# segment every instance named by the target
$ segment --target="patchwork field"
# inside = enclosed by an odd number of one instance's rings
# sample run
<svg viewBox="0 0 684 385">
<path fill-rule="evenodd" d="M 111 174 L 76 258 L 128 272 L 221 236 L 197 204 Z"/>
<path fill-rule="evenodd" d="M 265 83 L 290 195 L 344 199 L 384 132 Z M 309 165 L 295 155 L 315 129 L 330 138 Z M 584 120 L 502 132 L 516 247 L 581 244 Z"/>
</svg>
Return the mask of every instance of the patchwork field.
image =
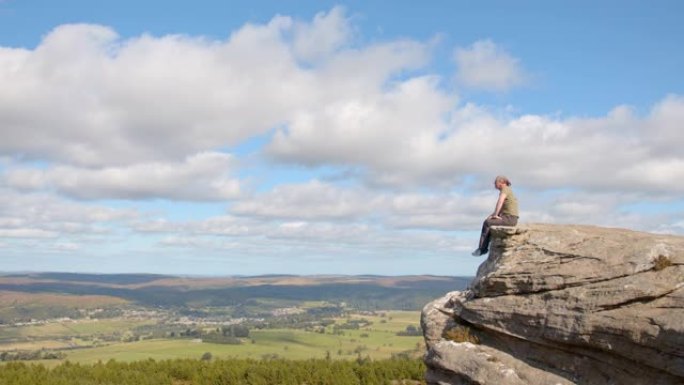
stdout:
<svg viewBox="0 0 684 385">
<path fill-rule="evenodd" d="M 75 338 L 66 340 L 61 337 L 76 333 L 84 336 L 90 333 L 122 332 L 138 325 L 115 320 L 81 323 L 70 325 L 49 325 L 14 328 L 13 333 L 18 336 L 26 335 L 43 336 L 41 341 L 0 344 L 0 350 L 27 349 L 57 349 L 69 347 L 74 349 L 64 350 L 66 357 L 62 360 L 47 360 L 39 361 L 49 366 L 55 366 L 65 360 L 88 364 L 103 361 L 114 360 L 127 362 L 149 359 L 157 360 L 183 358 L 199 359 L 208 352 L 214 358 L 247 358 L 258 359 L 271 358 L 304 359 L 316 358 L 347 359 L 363 358 L 380 359 L 389 358 L 397 354 L 413 357 L 421 356 L 423 347 L 422 336 L 398 336 L 397 332 L 403 331 L 410 325 L 419 325 L 419 312 L 393 311 L 381 316 L 354 314 L 346 318 L 335 320 L 338 326 L 353 320 L 367 320 L 371 324 L 354 330 L 345 330 L 340 334 L 333 334 L 333 325 L 328 326 L 324 332 L 295 329 L 271 329 L 255 330 L 239 345 L 207 343 L 197 339 L 154 339 L 124 343 L 110 343 L 94 347 L 92 340 L 86 341 Z"/>
<path fill-rule="evenodd" d="M 90 364 L 112 360 L 128 362 L 150 359 L 313 359 L 352 360 L 369 358 L 375 360 L 396 357 L 420 358 L 424 348 L 419 326 L 420 308 L 429 300 L 448 291 L 461 288 L 468 280 L 464 278 L 427 276 L 401 277 L 352 276 L 322 277 L 273 276 L 233 278 L 185 278 L 147 275 L 119 275 L 115 276 L 46 273 L 40 274 L 0 276 L 0 361 L 33 361 L 54 367 L 66 361 Z M 243 328 L 238 334 L 233 327 Z"/>
</svg>

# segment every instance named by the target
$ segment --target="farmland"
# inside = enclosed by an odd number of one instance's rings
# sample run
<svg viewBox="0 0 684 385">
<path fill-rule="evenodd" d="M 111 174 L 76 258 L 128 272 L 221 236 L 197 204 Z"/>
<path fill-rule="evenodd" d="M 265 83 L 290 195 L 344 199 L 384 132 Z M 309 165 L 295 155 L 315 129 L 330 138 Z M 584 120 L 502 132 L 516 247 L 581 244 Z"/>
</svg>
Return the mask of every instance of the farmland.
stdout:
<svg viewBox="0 0 684 385">
<path fill-rule="evenodd" d="M 147 359 L 309 359 L 383 359 L 396 357 L 415 358 L 422 354 L 423 345 L 419 327 L 420 307 L 430 299 L 454 289 L 466 281 L 441 277 L 277 277 L 191 279 L 168 277 L 123 277 L 73 276 L 63 277 L 50 276 L 0 277 L 0 317 L 0 356 L 5 361 L 31 359 L 53 367 L 66 360 L 85 364 L 112 361 L 130 362 Z"/>
<path fill-rule="evenodd" d="M 123 343 L 117 343 L 90 349 L 79 349 L 67 354 L 67 359 L 74 362 L 91 363 L 113 359 L 120 361 L 132 361 L 149 358 L 158 359 L 194 358 L 198 359 L 208 352 L 215 358 L 250 358 L 255 359 L 270 358 L 303 359 L 315 358 L 354 359 L 360 356 L 375 359 L 390 358 L 394 355 L 405 353 L 419 355 L 422 348 L 422 337 L 412 336 L 397 336 L 395 331 L 405 329 L 409 324 L 418 325 L 419 312 L 392 312 L 385 318 L 377 317 L 377 320 L 392 318 L 392 320 L 382 324 L 373 324 L 367 327 L 348 331 L 342 335 L 338 335 L 293 329 L 269 329 L 252 331 L 249 338 L 243 344 L 222 344 L 206 343 L 196 339 L 155 339 Z"/>
</svg>

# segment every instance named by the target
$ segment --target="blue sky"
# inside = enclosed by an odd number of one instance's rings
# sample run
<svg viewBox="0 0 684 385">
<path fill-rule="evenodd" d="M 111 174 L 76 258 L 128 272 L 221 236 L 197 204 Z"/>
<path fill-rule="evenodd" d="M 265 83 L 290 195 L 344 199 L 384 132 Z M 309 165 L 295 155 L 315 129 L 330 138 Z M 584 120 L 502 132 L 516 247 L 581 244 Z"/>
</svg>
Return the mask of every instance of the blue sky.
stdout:
<svg viewBox="0 0 684 385">
<path fill-rule="evenodd" d="M 306 274 L 416 274 L 473 275 L 481 260 L 468 255 L 476 243 L 481 220 L 492 211 L 497 196 L 490 183 L 497 174 L 508 175 L 521 202 L 521 222 L 579 223 L 683 235 L 684 229 L 684 147 L 684 58 L 681 2 L 593 1 L 566 2 L 528 1 L 438 1 L 419 6 L 411 2 L 349 1 L 266 1 L 232 2 L 34 1 L 0 0 L 0 271 L 142 272 L 221 275 L 283 273 Z"/>
</svg>

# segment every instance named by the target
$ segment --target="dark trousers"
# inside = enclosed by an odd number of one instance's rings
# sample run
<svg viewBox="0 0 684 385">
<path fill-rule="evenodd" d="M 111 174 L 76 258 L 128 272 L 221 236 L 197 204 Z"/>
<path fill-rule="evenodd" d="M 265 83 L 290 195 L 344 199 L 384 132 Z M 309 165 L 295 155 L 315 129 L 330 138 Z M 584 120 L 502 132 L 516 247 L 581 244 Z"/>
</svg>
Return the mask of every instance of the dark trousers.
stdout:
<svg viewBox="0 0 684 385">
<path fill-rule="evenodd" d="M 500 215 L 500 218 L 488 218 L 483 222 L 481 235 L 480 239 L 479 248 L 483 253 L 487 252 L 489 248 L 490 238 L 490 226 L 513 226 L 517 225 L 518 218 L 517 216 L 507 215 Z"/>
</svg>

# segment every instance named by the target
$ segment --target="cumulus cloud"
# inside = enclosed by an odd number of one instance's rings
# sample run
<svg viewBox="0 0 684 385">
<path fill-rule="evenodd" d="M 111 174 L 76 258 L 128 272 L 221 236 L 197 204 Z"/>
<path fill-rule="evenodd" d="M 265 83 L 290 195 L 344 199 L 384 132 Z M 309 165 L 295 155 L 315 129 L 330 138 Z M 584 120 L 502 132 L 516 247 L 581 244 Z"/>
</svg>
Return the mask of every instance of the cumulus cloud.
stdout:
<svg viewBox="0 0 684 385">
<path fill-rule="evenodd" d="M 470 247 L 462 237 L 448 236 L 444 234 L 405 230 L 401 232 L 401 236 L 387 231 L 381 227 L 363 223 L 343 222 L 303 221 L 272 221 L 250 222 L 249 231 L 236 234 L 222 233 L 202 221 L 182 223 L 183 232 L 163 231 L 167 234 L 160 242 L 160 246 L 186 248 L 204 250 L 231 250 L 250 255 L 290 256 L 294 254 L 299 256 L 324 255 L 348 258 L 352 255 L 394 255 L 430 251 L 427 253 L 461 250 L 466 250 Z M 239 221 L 245 221 L 244 217 L 235 219 Z"/>
<path fill-rule="evenodd" d="M 427 46 L 411 41 L 390 42 L 353 49 L 344 49 L 351 27 L 342 8 L 333 8 L 330 12 L 318 14 L 312 22 L 306 23 L 284 16 L 274 17 L 267 25 L 247 24 L 223 41 L 183 35 L 143 36 L 122 39 L 109 27 L 89 24 L 62 25 L 52 30 L 34 50 L 0 48 L 0 134 L 5 138 L 0 144 L 0 155 L 55 161 L 89 167 L 120 166 L 143 162 L 177 160 L 199 152 L 234 146 L 246 139 L 264 133 L 295 119 L 303 111 L 321 109 L 382 87 L 396 72 L 421 65 L 427 59 Z M 321 62 L 317 66 L 301 65 L 299 60 L 313 58 Z"/>
<path fill-rule="evenodd" d="M 502 48 L 490 40 L 481 40 L 474 43 L 469 48 L 459 48 L 455 50 L 454 59 L 458 67 L 457 80 L 462 84 L 468 87 L 494 91 L 506 91 L 525 82 L 525 74 L 521 67 L 519 59 L 512 56 Z"/>
<path fill-rule="evenodd" d="M 64 25 L 53 30 L 35 50 L 3 50 L 0 54 L 0 78 L 5 86 L 0 90 L 2 129 L 5 139 L 0 146 L 0 151 L 32 158 L 55 160 L 89 166 L 132 164 L 136 162 L 176 159 L 204 150 L 234 144 L 254 134 L 266 131 L 281 121 L 295 98 L 290 93 L 301 74 L 279 37 L 279 26 L 275 23 L 264 26 L 243 28 L 226 41 L 217 42 L 177 35 L 159 37 L 145 36 L 119 41 L 115 32 L 103 26 L 87 25 Z"/>
<path fill-rule="evenodd" d="M 382 194 L 359 187 L 349 187 L 333 191 L 334 186 L 319 182 L 310 182 L 258 195 L 248 201 L 250 210 L 240 209 L 227 215 L 197 221 L 177 222 L 167 221 L 141 222 L 138 228 L 165 234 L 159 245 L 167 247 L 218 252 L 238 252 L 246 255 L 283 256 L 295 254 L 305 256 L 320 255 L 345 257 L 363 255 L 373 256 L 388 255 L 457 253 L 472 249 L 481 221 L 493 208 L 497 193 L 493 189 L 471 196 L 456 194 L 416 193 L 389 193 Z M 558 195 L 548 195 L 521 190 L 518 194 L 521 200 L 523 222 L 574 223 L 626 227 L 640 230 L 673 232 L 681 212 L 665 215 L 647 215 L 622 208 L 642 199 L 636 195 L 593 194 L 569 191 Z M 329 205 L 334 213 L 340 199 L 346 207 L 344 221 L 324 211 L 324 207 Z M 322 193 L 312 203 L 298 197 L 297 190 L 302 190 L 302 195 L 315 190 Z M 372 202 L 364 206 L 363 197 L 373 198 Z M 278 207 L 282 205 L 289 207 L 285 212 Z M 662 223 L 673 223 L 664 228 Z"/>
<path fill-rule="evenodd" d="M 379 254 L 401 250 L 454 250 L 468 248 L 463 237 L 454 235 L 454 230 L 471 230 L 478 227 L 485 212 L 490 211 L 495 196 L 494 192 L 479 194 L 473 197 L 467 197 L 459 194 L 381 193 L 361 186 L 343 187 L 320 181 L 312 181 L 299 184 L 282 185 L 272 190 L 232 203 L 226 215 L 191 221 L 173 221 L 166 219 L 144 219 L 133 225 L 133 229 L 140 232 L 166 234 L 161 244 L 166 247 L 173 247 L 219 249 L 224 247 L 249 249 L 251 254 L 260 249 L 269 255 L 275 252 L 269 248 L 288 248 L 279 252 L 290 254 L 295 250 L 305 250 L 308 254 L 321 252 L 326 248 L 340 248 L 357 253 Z"/>
<path fill-rule="evenodd" d="M 141 163 L 124 167 L 110 167 L 98 169 L 79 168 L 68 166 L 57 166 L 41 170 L 21 168 L 8 171 L 5 179 L 7 186 L 23 190 L 52 190 L 68 196 L 80 199 L 142 199 L 161 198 L 196 201 L 207 200 L 221 200 L 235 198 L 240 194 L 240 182 L 230 178 L 230 173 L 234 168 L 234 160 L 231 155 L 220 153 L 201 153 L 186 158 L 184 162 L 163 163 L 159 162 Z"/>
<path fill-rule="evenodd" d="M 424 100 L 431 100 L 423 104 L 414 100 L 412 111 L 424 109 L 413 119 L 390 108 L 360 103 L 330 112 L 326 110 L 311 114 L 280 131 L 274 138 L 270 151 L 275 156 L 288 161 L 315 165 L 330 164 L 360 169 L 370 183 L 389 185 L 455 185 L 466 175 L 484 176 L 488 184 L 491 177 L 502 172 L 534 189 L 575 188 L 591 191 L 637 191 L 672 195 L 682 193 L 684 187 L 670 182 L 682 177 L 684 156 L 680 150 L 684 145 L 684 136 L 677 134 L 677 127 L 684 125 L 684 97 L 670 96 L 655 105 L 649 114 L 643 117 L 636 116 L 627 107 L 618 107 L 601 118 L 562 118 L 538 115 L 511 116 L 468 104 L 449 110 L 447 100 L 427 86 Z M 449 119 L 440 119 L 446 113 Z"/>
<path fill-rule="evenodd" d="M 303 258 L 315 255 L 346 258 L 361 255 L 381 256 L 387 253 L 406 253 L 426 250 L 428 243 L 434 251 L 454 250 L 457 246 L 463 247 L 463 239 L 451 237 L 447 238 L 436 234 L 429 234 L 419 231 L 403 231 L 401 238 L 385 230 L 382 226 L 364 223 L 365 218 L 359 218 L 355 221 L 327 221 L 323 218 L 281 220 L 277 218 L 253 218 L 242 216 L 223 216 L 197 221 L 159 223 L 154 226 L 154 232 L 165 235 L 159 242 L 159 246 L 213 252 L 219 251 L 240 253 L 240 255 L 282 257 L 296 255 Z M 145 222 L 140 222 L 138 228 L 149 228 Z"/>
<path fill-rule="evenodd" d="M 231 212 L 238 215 L 267 218 L 309 220 L 333 220 L 340 219 L 351 220 L 369 215 L 378 209 L 383 203 L 382 196 L 357 189 L 343 189 L 331 184 L 326 184 L 316 180 L 302 184 L 289 184 L 277 186 L 268 193 L 262 194 L 236 202 L 231 208 Z"/>
<path fill-rule="evenodd" d="M 484 217 L 494 209 L 497 193 L 493 188 L 465 193 L 441 191 L 421 192 L 381 192 L 361 186 L 351 187 L 342 187 L 332 184 L 316 181 L 299 184 L 290 184 L 237 202 L 229 208 L 233 221 L 239 220 L 252 230 L 243 233 L 258 234 L 259 224 L 268 223 L 288 224 L 282 230 L 297 230 L 310 227 L 315 223 L 349 223 L 382 230 L 388 233 L 406 231 L 436 231 L 442 237 L 450 237 L 454 231 L 477 231 Z M 524 188 L 516 192 L 521 202 L 521 211 L 524 222 L 538 222 L 592 224 L 613 227 L 626 227 L 647 231 L 655 231 L 664 223 L 675 223 L 681 214 L 673 209 L 662 215 L 649 215 L 629 209 L 630 205 L 644 201 L 644 194 L 633 192 L 615 193 L 581 191 L 572 189 L 549 194 L 545 191 Z M 228 228 L 236 227 L 233 223 Z M 246 225 L 248 219 L 252 224 Z"/>
<path fill-rule="evenodd" d="M 470 229 L 481 221 L 482 214 L 490 209 L 493 194 L 476 194 L 472 196 L 444 193 L 417 193 L 381 192 L 361 186 L 353 187 L 342 187 L 315 180 L 306 183 L 281 185 L 266 193 L 259 194 L 236 202 L 230 207 L 231 214 L 261 220 L 284 221 L 295 227 L 307 225 L 311 222 L 346 222 L 377 226 L 387 229 L 449 230 Z"/>
<path fill-rule="evenodd" d="M 49 231 L 41 229 L 23 228 L 16 228 L 14 229 L 0 229 L 0 237 L 7 238 L 53 238 L 57 237 L 57 233 L 53 231 Z"/>
<path fill-rule="evenodd" d="M 415 229 L 449 231 L 460 230 L 476 230 L 480 225 L 483 217 L 493 210 L 492 201 L 496 196 L 491 192 L 483 192 L 469 195 L 442 193 L 402 193 L 391 196 L 389 201 L 387 221 L 388 228 L 399 229 Z"/>
<path fill-rule="evenodd" d="M 45 168 L 11 170 L 9 184 L 18 188 L 48 188 L 82 199 L 115 197 L 133 199 L 156 197 L 196 200 L 223 199 L 236 195 L 240 183 L 224 175 L 203 173 L 187 159 L 237 145 L 246 139 L 274 132 L 266 152 L 277 161 L 315 166 L 333 165 L 362 176 L 369 185 L 397 186 L 420 185 L 429 187 L 453 185 L 472 175 L 488 179 L 502 171 L 531 187 L 541 189 L 561 186 L 592 190 L 625 190 L 663 193 L 680 191 L 668 181 L 682 173 L 682 136 L 678 133 L 684 118 L 682 96 L 671 95 L 655 105 L 649 115 L 640 117 L 621 105 L 603 117 L 575 119 L 535 115 L 512 116 L 460 101 L 440 86 L 443 79 L 430 73 L 411 76 L 409 70 L 422 68 L 430 59 L 430 45 L 408 39 L 352 47 L 353 27 L 342 8 L 336 7 L 306 22 L 279 15 L 266 24 L 247 24 L 222 41 L 182 35 L 120 37 L 109 27 L 93 25 L 65 25 L 53 29 L 35 49 L 0 48 L 0 135 L 0 155 L 20 161 L 34 159 L 56 162 Z M 518 60 L 488 39 L 455 51 L 461 76 L 502 89 L 517 84 L 523 77 Z M 195 177 L 201 192 L 171 191 L 170 185 L 181 185 Z M 145 173 L 156 176 L 143 181 Z"/>
<path fill-rule="evenodd" d="M 130 209 L 116 209 L 98 205 L 87 205 L 66 201 L 52 195 L 43 193 L 37 194 L 18 193 L 12 190 L 0 188 L 0 238 L 30 241 L 47 241 L 51 247 L 58 247 L 64 249 L 65 245 L 75 245 L 90 238 L 98 239 L 105 234 L 111 235 L 114 227 L 121 226 L 138 217 L 139 213 Z"/>
<path fill-rule="evenodd" d="M 348 43 L 352 35 L 352 28 L 347 19 L 345 13 L 344 8 L 337 6 L 332 9 L 328 12 L 323 12 L 316 14 L 312 22 L 307 22 L 295 21 L 293 27 L 293 49 L 298 58 L 311 62 L 327 57 L 341 47 Z"/>
<path fill-rule="evenodd" d="M 168 248 L 274 256 L 371 255 L 449 253 L 470 249 L 482 219 L 492 210 L 496 195 L 490 180 L 501 172 L 512 178 L 525 222 L 585 223 L 682 233 L 681 210 L 652 214 L 629 209 L 629 204 L 654 199 L 680 203 L 684 185 L 672 182 L 684 178 L 683 96 L 667 95 L 643 116 L 620 104 L 603 116 L 583 118 L 502 112 L 462 100 L 443 85 L 446 79 L 425 69 L 431 60 L 431 44 L 407 39 L 359 45 L 354 40 L 354 29 L 343 8 L 336 7 L 305 22 L 281 15 L 264 24 L 246 24 L 224 39 L 182 35 L 121 37 L 110 27 L 84 24 L 58 26 L 34 49 L 0 48 L 0 237 L 3 247 L 46 245 L 45 250 L 90 251 L 83 243 L 96 237 L 120 233 Z M 525 74 L 519 60 L 488 39 L 454 51 L 461 85 L 502 92 L 525 83 Z M 149 217 L 138 212 L 84 204 L 84 200 L 124 199 L 116 205 L 145 205 L 134 201 L 158 198 L 196 202 L 229 200 L 226 214 L 191 213 L 194 220 L 174 218 L 181 210 Z M 263 155 L 281 170 L 304 165 L 307 182 L 296 183 L 272 170 L 262 172 L 272 179 L 252 190 L 243 186 L 261 182 L 252 167 L 265 167 Z M 343 177 L 343 183 L 329 182 L 316 171 L 323 168 Z M 257 137 L 258 145 L 248 158 L 239 147 Z"/>
<path fill-rule="evenodd" d="M 215 216 L 204 220 L 194 221 L 171 221 L 167 219 L 148 219 L 137 221 L 130 226 L 134 231 L 145 233 L 161 233 L 172 234 L 177 233 L 179 237 L 182 235 L 189 236 L 202 235 L 225 236 L 250 236 L 259 235 L 256 229 L 260 226 L 259 222 L 246 218 L 242 218 L 231 216 Z"/>
<path fill-rule="evenodd" d="M 43 222 L 80 223 L 91 223 L 115 221 L 136 218 L 138 213 L 129 209 L 116 209 L 100 205 L 83 204 L 66 201 L 50 194 L 28 194 L 0 188 L 0 213 L 1 217 L 0 225 L 15 226 L 23 220 L 27 220 L 35 224 Z"/>
<path fill-rule="evenodd" d="M 436 137 L 448 127 L 442 116 L 450 111 L 455 99 L 437 90 L 437 78 L 419 77 L 396 83 L 387 93 L 377 90 L 373 93 L 363 94 L 336 102 L 315 110 L 303 111 L 292 119 L 289 125 L 275 134 L 269 150 L 272 155 L 280 159 L 307 164 L 333 163 L 366 166 L 372 168 L 394 168 L 398 159 L 410 159 L 414 161 L 407 171 L 423 168 L 425 160 L 420 158 L 433 155 L 422 153 L 424 143 Z"/>
</svg>

